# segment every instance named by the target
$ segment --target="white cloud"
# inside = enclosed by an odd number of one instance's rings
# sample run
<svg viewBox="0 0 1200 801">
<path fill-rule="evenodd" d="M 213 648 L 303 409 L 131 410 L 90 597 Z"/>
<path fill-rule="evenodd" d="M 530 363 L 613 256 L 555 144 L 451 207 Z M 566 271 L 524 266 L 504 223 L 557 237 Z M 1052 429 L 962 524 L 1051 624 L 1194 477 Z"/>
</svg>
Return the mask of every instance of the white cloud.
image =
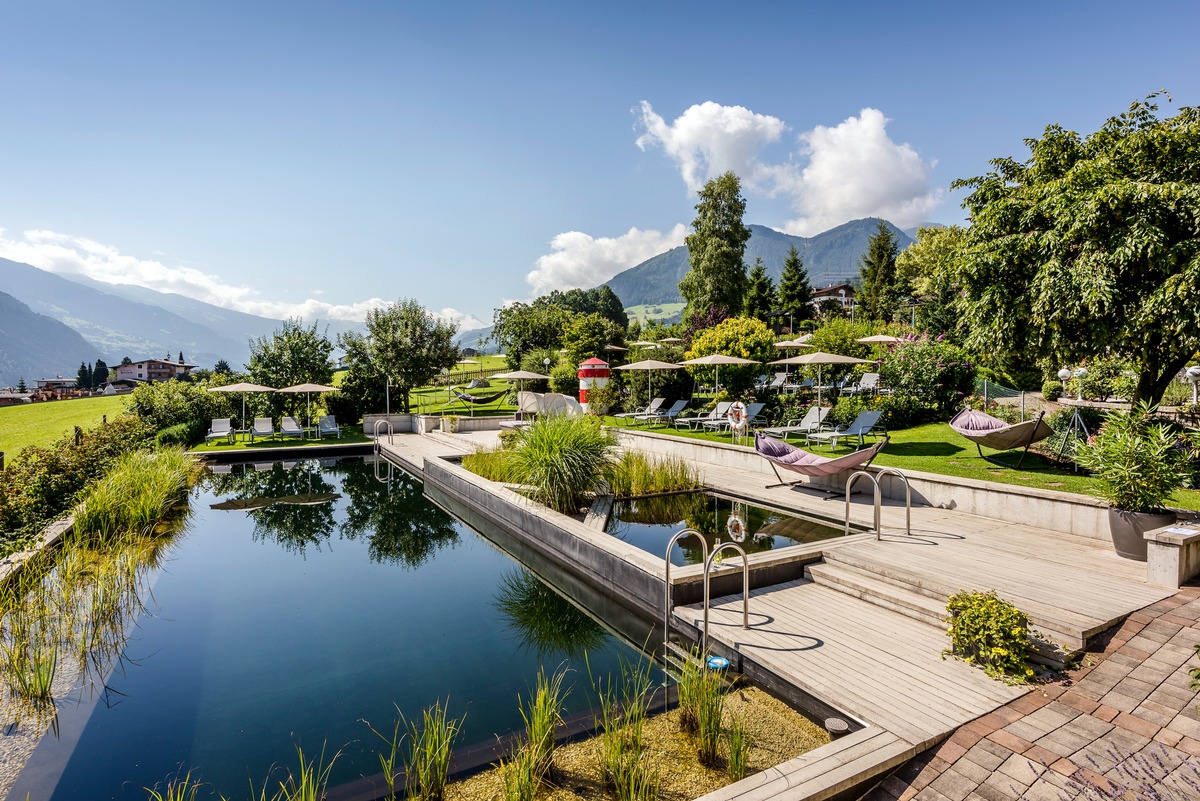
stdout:
<svg viewBox="0 0 1200 801">
<path fill-rule="evenodd" d="M 797 136 L 798 150 L 782 163 L 766 163 L 758 155 L 765 145 L 778 141 L 787 126 L 783 121 L 736 106 L 729 107 L 710 102 L 692 106 L 669 125 L 644 100 L 639 108 L 645 132 L 635 142 L 643 150 L 656 143 L 677 163 L 688 190 L 697 191 L 705 181 L 730 169 L 742 179 L 744 193 L 786 198 L 796 216 L 781 227 L 790 234 L 811 235 L 853 219 L 879 216 L 905 228 L 923 221 L 943 200 L 943 191 L 930 185 L 934 162 L 926 163 L 910 144 L 893 142 L 886 131 L 888 120 L 881 111 L 869 107 L 833 127 L 818 126 Z"/>
<path fill-rule="evenodd" d="M 652 108 L 648 101 L 640 101 L 641 122 L 646 131 L 635 142 L 644 151 L 651 145 L 660 144 L 666 153 L 679 164 L 683 178 L 690 192 L 698 192 L 709 179 L 732 169 L 747 185 L 756 185 L 769 177 L 773 169 L 757 161 L 756 153 L 762 146 L 779 140 L 787 127 L 783 121 L 771 116 L 758 114 L 740 106 L 723 106 L 711 101 L 692 106 L 671 124 L 667 124 Z"/>
<path fill-rule="evenodd" d="M 665 234 L 655 230 L 641 230 L 635 227 L 619 237 L 595 237 L 576 231 L 557 234 L 550 243 L 553 252 L 537 258 L 536 269 L 527 274 L 526 279 L 536 297 L 556 289 L 589 288 L 599 285 L 620 272 L 683 243 L 688 228 L 678 223 L 673 229 Z"/>
<path fill-rule="evenodd" d="M 455 309 L 450 307 L 446 307 L 439 312 L 434 312 L 435 316 L 452 323 L 457 324 L 459 332 L 472 330 L 486 327 L 487 324 L 470 314 Z"/>
<path fill-rule="evenodd" d="M 312 298 L 296 302 L 262 299 L 258 292 L 248 287 L 228 284 L 217 276 L 192 268 L 167 265 L 159 261 L 142 259 L 120 253 L 117 248 L 86 239 L 44 230 L 27 231 L 19 238 L 10 238 L 0 228 L 0 257 L 29 264 L 52 273 L 84 276 L 104 283 L 135 285 L 162 292 L 174 293 L 222 307 L 274 319 L 301 317 L 308 320 L 337 320 L 361 322 L 369 309 L 387 306 L 389 301 L 374 298 L 351 304 L 334 304 Z M 453 309 L 443 309 L 439 316 L 458 323 L 465 328 L 482 326 L 476 317 Z"/>
</svg>

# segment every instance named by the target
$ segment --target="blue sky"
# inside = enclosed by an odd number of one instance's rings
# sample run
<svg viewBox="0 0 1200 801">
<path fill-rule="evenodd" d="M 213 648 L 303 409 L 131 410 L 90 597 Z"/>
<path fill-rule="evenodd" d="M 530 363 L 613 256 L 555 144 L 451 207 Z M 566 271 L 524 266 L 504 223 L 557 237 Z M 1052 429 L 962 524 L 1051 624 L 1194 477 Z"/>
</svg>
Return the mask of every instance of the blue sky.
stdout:
<svg viewBox="0 0 1200 801">
<path fill-rule="evenodd" d="M 495 306 L 557 288 L 593 285 L 681 241 L 694 212 L 696 185 L 728 168 L 743 176 L 748 221 L 807 236 L 859 216 L 885 216 L 900 224 L 961 221 L 963 214 L 950 182 L 986 172 L 989 158 L 1025 155 L 1022 141 L 1054 122 L 1086 134 L 1154 89 L 1169 89 L 1177 106 L 1200 104 L 1200 3 L 1167 1 L 1139 6 L 1119 2 L 959 3 L 431 3 L 61 2 L 45 0 L 6 7 L 0 147 L 0 255 L 55 271 L 139 284 L 273 317 L 359 318 L 373 304 L 408 296 L 453 319 L 490 321 Z"/>
</svg>

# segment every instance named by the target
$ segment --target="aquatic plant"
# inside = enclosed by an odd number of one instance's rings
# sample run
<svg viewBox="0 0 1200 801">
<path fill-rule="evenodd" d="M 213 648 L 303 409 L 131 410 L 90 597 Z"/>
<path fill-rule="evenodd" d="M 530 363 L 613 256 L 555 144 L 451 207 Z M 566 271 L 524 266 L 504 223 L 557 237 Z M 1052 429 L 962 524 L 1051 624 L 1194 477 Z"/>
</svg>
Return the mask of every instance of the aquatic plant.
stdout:
<svg viewBox="0 0 1200 801">
<path fill-rule="evenodd" d="M 526 726 L 528 740 L 524 746 L 529 752 L 535 777 L 540 781 L 548 776 L 551 769 L 558 725 L 561 721 L 561 711 L 566 694 L 563 689 L 565 669 L 558 670 L 548 679 L 543 669 L 539 669 L 535 690 L 527 709 L 522 709 L 521 714 Z"/>
<path fill-rule="evenodd" d="M 740 719 L 733 717 L 727 733 L 727 747 L 728 751 L 727 770 L 729 778 L 733 781 L 738 781 L 745 777 L 748 768 L 750 747 L 752 743 L 744 725 Z"/>
<path fill-rule="evenodd" d="M 361 721 L 380 739 L 387 745 L 387 751 L 377 754 L 384 777 L 384 781 L 388 789 L 387 800 L 392 801 L 396 798 L 397 768 L 401 754 L 401 743 L 404 738 L 401 732 L 403 718 L 401 714 L 393 721 L 393 730 L 390 735 L 386 735 L 376 729 L 366 720 Z M 396 706 L 397 714 L 401 710 Z"/>
<path fill-rule="evenodd" d="M 463 456 L 462 465 L 465 469 L 490 481 L 503 482 L 511 481 L 511 450 L 501 447 L 495 448 L 484 448 Z"/>
<path fill-rule="evenodd" d="M 586 495 L 594 490 L 605 475 L 612 461 L 615 442 L 611 434 L 605 431 L 595 417 L 553 414 L 542 417 L 523 430 L 512 453 L 512 480 L 530 487 L 532 499 L 564 514 L 576 514 L 584 503 Z"/>
<path fill-rule="evenodd" d="M 202 785 L 198 780 L 193 780 L 190 769 L 186 774 L 169 779 L 161 791 L 157 786 L 152 788 L 148 787 L 143 788 L 146 792 L 149 801 L 194 801 Z"/>
<path fill-rule="evenodd" d="M 111 536 L 120 531 L 149 533 L 186 499 L 190 478 L 195 464 L 182 449 L 166 448 L 155 452 L 132 452 L 119 457 L 107 475 L 89 490 L 75 517 L 76 531 L 82 535 Z"/>
<path fill-rule="evenodd" d="M 699 488 L 702 484 L 699 471 L 683 459 L 672 457 L 654 457 L 637 450 L 628 450 L 623 452 L 606 475 L 613 494 L 619 497 L 629 497 L 662 493 L 679 492 Z"/>
<path fill-rule="evenodd" d="M 401 719 L 410 743 L 406 758 L 406 789 L 408 798 L 426 801 L 441 801 L 449 777 L 452 748 L 465 718 L 450 718 L 447 703 L 444 707 L 439 701 L 422 712 L 422 724 L 419 728 L 415 722 L 407 721 L 402 714 Z"/>
<path fill-rule="evenodd" d="M 506 760 L 501 759 L 497 766 L 502 787 L 504 801 L 533 801 L 541 782 L 537 767 L 537 757 L 532 748 L 521 747 Z"/>
<path fill-rule="evenodd" d="M 296 748 L 299 765 L 295 772 L 289 771 L 286 780 L 280 782 L 280 788 L 272 801 L 323 801 L 328 787 L 331 770 L 341 752 L 336 753 L 326 762 L 324 744 L 319 759 L 311 761 L 306 760 L 301 746 L 297 744 Z"/>
<path fill-rule="evenodd" d="M 598 700 L 598 713 L 593 724 L 601 733 L 598 741 L 600 766 L 605 786 L 613 789 L 620 801 L 634 801 L 638 799 L 654 797 L 657 793 L 658 779 L 657 766 L 643 756 L 643 733 L 647 717 L 650 694 L 650 662 L 643 669 L 622 660 L 619 676 L 594 679 L 588 662 L 589 675 Z"/>
</svg>

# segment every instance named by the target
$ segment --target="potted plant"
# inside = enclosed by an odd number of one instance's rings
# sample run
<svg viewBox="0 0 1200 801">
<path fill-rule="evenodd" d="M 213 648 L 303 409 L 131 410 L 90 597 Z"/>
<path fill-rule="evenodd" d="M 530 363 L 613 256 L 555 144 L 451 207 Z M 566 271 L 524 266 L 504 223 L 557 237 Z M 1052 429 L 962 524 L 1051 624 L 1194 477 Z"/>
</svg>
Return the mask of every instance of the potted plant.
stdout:
<svg viewBox="0 0 1200 801">
<path fill-rule="evenodd" d="M 1156 407 L 1144 402 L 1132 409 L 1109 414 L 1097 434 L 1077 449 L 1077 461 L 1095 475 L 1099 482 L 1094 494 L 1108 503 L 1110 532 L 1117 553 L 1124 558 L 1146 561 L 1146 543 L 1143 536 L 1146 531 L 1172 524 L 1176 518 L 1175 513 L 1166 508 L 1166 503 L 1188 474 L 1189 462 L 1198 444 L 1193 436 L 1180 437 L 1168 423 L 1155 420 Z"/>
<path fill-rule="evenodd" d="M 447 433 L 457 433 L 460 426 L 460 415 L 443 415 L 441 429 Z"/>
</svg>

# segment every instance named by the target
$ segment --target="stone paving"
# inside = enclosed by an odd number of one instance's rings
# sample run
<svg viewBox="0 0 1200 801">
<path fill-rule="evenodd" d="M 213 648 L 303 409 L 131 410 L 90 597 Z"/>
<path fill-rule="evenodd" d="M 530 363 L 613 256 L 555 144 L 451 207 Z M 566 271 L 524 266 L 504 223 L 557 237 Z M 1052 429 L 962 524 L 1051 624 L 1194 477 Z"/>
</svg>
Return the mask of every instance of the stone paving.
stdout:
<svg viewBox="0 0 1200 801">
<path fill-rule="evenodd" d="M 1189 667 L 1200 667 L 1194 648 L 1200 641 L 1200 585 L 1190 585 L 1174 596 L 1132 614 L 1108 639 L 1094 644 L 1079 668 L 1057 683 L 1045 685 L 962 727 L 944 743 L 913 760 L 865 797 L 864 801 L 1055 801 L 1062 799 L 1148 799 L 1155 801 L 1182 801 L 1200 798 L 1200 692 L 1190 689 Z"/>
</svg>

